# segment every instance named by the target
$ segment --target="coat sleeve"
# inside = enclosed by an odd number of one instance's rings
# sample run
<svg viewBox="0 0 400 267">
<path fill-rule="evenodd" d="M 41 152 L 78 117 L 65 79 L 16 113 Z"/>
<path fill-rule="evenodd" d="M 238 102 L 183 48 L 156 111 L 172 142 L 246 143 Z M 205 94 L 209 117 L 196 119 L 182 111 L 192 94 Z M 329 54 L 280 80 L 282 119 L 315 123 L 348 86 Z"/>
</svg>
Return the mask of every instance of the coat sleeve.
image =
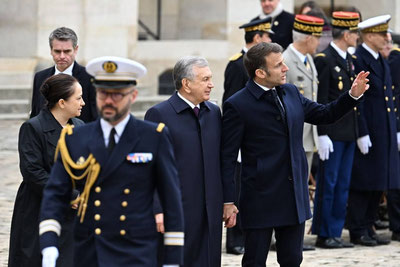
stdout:
<svg viewBox="0 0 400 267">
<path fill-rule="evenodd" d="M 240 112 L 235 108 L 233 104 L 228 101 L 224 105 L 224 113 L 222 119 L 222 129 L 221 152 L 221 166 L 222 178 L 223 190 L 224 198 L 223 196 L 224 203 L 231 202 L 235 202 L 235 180 L 234 176 L 236 163 L 244 132 L 245 125 L 243 120 L 240 115 Z"/>
<path fill-rule="evenodd" d="M 36 73 L 34 77 L 32 94 L 30 118 L 32 118 L 39 114 L 39 113 L 42 108 L 40 105 L 41 102 L 40 99 L 41 94 L 40 91 L 41 84 L 40 84 L 42 80 L 37 73 Z"/>
<path fill-rule="evenodd" d="M 164 237 L 164 264 L 183 264 L 184 229 L 183 213 L 182 200 L 179 181 L 172 144 L 171 144 L 168 130 L 165 126 L 161 133 L 161 138 L 158 149 L 156 161 L 157 189 L 160 201 L 163 205 L 165 230 Z"/>
<path fill-rule="evenodd" d="M 27 182 L 36 193 L 41 196 L 44 187 L 49 177 L 50 170 L 46 169 L 45 165 L 44 156 L 46 156 L 46 152 L 43 144 L 44 140 L 43 132 L 35 127 L 30 122 L 26 122 L 20 127 L 18 146 L 19 155 L 20 163 L 20 171 L 22 175 L 25 182 Z"/>
<path fill-rule="evenodd" d="M 150 108 L 146 113 L 144 119 L 150 121 L 157 123 L 162 122 L 160 113 L 154 108 Z M 153 213 L 156 214 L 163 213 L 163 209 L 159 198 L 158 190 L 156 190 L 154 194 L 153 205 Z"/>
<path fill-rule="evenodd" d="M 298 94 L 302 103 L 305 116 L 305 122 L 317 125 L 324 124 L 330 124 L 335 122 L 341 118 L 363 100 L 363 97 L 358 100 L 355 100 L 350 96 L 348 91 L 345 91 L 335 100 L 325 105 L 314 102 L 304 97 L 299 93 Z"/>
<path fill-rule="evenodd" d="M 325 57 L 321 56 L 317 56 L 314 60 L 315 66 L 317 70 L 318 76 L 318 82 L 319 80 L 318 89 L 317 102 L 321 104 L 325 104 L 329 103 L 329 97 L 328 99 L 330 87 L 329 89 L 330 83 L 330 67 Z M 328 133 L 328 127 L 325 125 L 318 125 L 317 129 L 318 131 L 318 135 L 327 135 Z"/>
</svg>

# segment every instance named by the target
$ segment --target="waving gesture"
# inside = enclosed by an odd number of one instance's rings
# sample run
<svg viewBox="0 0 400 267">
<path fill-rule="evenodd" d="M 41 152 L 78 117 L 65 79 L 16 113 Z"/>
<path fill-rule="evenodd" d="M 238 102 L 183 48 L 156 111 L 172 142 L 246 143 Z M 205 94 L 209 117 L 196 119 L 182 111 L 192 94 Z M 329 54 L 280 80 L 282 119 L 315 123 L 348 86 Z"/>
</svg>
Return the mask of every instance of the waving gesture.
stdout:
<svg viewBox="0 0 400 267">
<path fill-rule="evenodd" d="M 357 76 L 352 85 L 350 90 L 350 94 L 354 97 L 358 97 L 362 95 L 369 87 L 369 84 L 366 84 L 369 82 L 369 78 L 368 80 L 367 77 L 370 73 L 370 72 L 361 71 Z"/>
</svg>

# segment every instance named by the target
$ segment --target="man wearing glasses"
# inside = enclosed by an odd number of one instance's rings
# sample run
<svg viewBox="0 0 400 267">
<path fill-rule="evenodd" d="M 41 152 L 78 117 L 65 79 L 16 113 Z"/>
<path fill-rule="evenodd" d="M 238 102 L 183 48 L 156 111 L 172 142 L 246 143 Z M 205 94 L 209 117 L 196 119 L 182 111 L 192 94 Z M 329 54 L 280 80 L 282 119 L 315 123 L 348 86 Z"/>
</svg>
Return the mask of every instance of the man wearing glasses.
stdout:
<svg viewBox="0 0 400 267">
<path fill-rule="evenodd" d="M 43 196 L 39 231 L 44 267 L 54 267 L 58 256 L 57 243 L 64 211 L 68 205 L 72 189 L 76 187 L 80 192 L 80 196 L 72 202 L 79 205 L 74 229 L 75 235 L 75 252 L 74 266 L 132 266 L 153 267 L 157 266 L 156 258 L 158 237 L 153 212 L 153 197 L 156 189 L 164 210 L 165 226 L 164 242 L 165 248 L 163 266 L 179 266 L 182 262 L 184 236 L 183 229 L 183 215 L 179 182 L 171 143 L 168 130 L 163 123 L 156 124 L 135 119 L 130 113 L 130 108 L 137 96 L 136 79 L 146 74 L 146 68 L 138 62 L 118 57 L 102 57 L 90 61 L 87 66 L 87 71 L 94 76 L 94 85 L 97 91 L 97 108 L 101 117 L 96 121 L 74 129 L 67 126 L 62 133 L 58 146 L 58 157 Z"/>
</svg>

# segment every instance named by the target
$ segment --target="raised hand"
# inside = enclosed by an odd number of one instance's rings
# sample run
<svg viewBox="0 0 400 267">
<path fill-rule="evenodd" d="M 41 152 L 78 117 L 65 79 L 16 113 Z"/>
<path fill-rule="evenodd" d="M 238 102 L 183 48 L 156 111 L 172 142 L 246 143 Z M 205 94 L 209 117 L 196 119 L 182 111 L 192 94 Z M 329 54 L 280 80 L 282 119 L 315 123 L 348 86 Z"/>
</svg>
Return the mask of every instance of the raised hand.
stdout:
<svg viewBox="0 0 400 267">
<path fill-rule="evenodd" d="M 369 83 L 369 79 L 367 79 L 367 76 L 371 73 L 369 72 L 361 71 L 357 76 L 355 80 L 354 80 L 350 90 L 350 94 L 354 97 L 358 97 L 362 95 L 367 89 L 368 91 L 369 86 L 368 81 Z"/>
</svg>

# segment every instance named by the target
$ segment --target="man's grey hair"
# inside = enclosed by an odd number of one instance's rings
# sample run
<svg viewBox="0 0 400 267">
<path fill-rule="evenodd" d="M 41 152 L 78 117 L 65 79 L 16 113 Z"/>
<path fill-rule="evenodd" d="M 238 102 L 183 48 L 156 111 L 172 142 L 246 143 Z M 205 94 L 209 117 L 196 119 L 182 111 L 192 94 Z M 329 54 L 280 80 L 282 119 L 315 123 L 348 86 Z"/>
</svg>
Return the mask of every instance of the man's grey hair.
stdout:
<svg viewBox="0 0 400 267">
<path fill-rule="evenodd" d="M 301 33 L 293 30 L 292 34 L 293 36 L 293 42 L 302 41 L 306 39 L 309 35 L 307 34 Z"/>
<path fill-rule="evenodd" d="M 182 79 L 186 78 L 192 81 L 195 77 L 195 73 L 194 75 L 193 68 L 194 66 L 199 67 L 205 67 L 209 66 L 208 62 L 204 57 L 194 56 L 187 56 L 185 57 L 180 59 L 175 65 L 173 71 L 173 78 L 176 90 L 179 90 L 182 86 Z"/>
<path fill-rule="evenodd" d="M 78 46 L 77 45 L 78 39 L 76 34 L 72 29 L 64 27 L 61 27 L 56 29 L 50 34 L 49 39 L 49 43 L 51 50 L 52 48 L 52 42 L 54 39 L 62 41 L 71 41 L 74 49 Z"/>
</svg>

